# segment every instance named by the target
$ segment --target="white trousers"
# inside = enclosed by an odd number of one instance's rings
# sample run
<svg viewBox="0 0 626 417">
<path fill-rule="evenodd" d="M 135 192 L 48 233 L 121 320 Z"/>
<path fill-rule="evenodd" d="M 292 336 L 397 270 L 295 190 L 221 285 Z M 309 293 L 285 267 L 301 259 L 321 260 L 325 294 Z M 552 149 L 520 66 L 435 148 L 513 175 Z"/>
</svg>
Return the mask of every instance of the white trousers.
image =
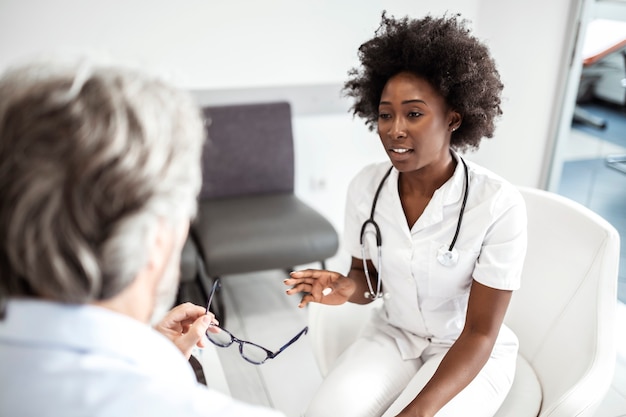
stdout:
<svg viewBox="0 0 626 417">
<path fill-rule="evenodd" d="M 305 415 L 307 417 L 327 417 L 331 416 L 352 417 L 394 417 L 410 402 L 412 401 L 434 374 L 445 353 L 440 351 L 434 354 L 425 353 L 420 359 L 403 360 L 393 338 L 381 332 L 376 333 L 369 332 L 362 336 L 340 356 L 314 396 Z M 516 351 L 499 355 L 490 358 L 476 378 L 436 414 L 437 417 L 492 417 L 503 402 L 512 384 L 515 371 Z"/>
</svg>

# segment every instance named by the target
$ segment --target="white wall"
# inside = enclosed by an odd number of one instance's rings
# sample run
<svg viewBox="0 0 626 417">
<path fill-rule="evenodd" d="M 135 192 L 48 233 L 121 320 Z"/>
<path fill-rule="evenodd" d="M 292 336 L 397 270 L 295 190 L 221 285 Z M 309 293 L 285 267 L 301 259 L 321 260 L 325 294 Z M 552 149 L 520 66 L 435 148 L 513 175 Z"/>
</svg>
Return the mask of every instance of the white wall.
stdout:
<svg viewBox="0 0 626 417">
<path fill-rule="evenodd" d="M 504 85 L 503 98 L 503 115 L 494 139 L 483 141 L 479 152 L 470 158 L 497 172 L 516 184 L 543 188 L 547 181 L 548 170 L 559 122 L 573 43 L 575 25 L 573 19 L 579 0 L 533 0 L 519 1 L 481 0 L 476 25 L 477 34 L 487 41 L 498 64 Z"/>
<path fill-rule="evenodd" d="M 201 102 L 208 103 L 244 98 L 293 98 L 295 102 L 294 132 L 296 143 L 296 191 L 329 216 L 340 229 L 345 187 L 350 177 L 365 163 L 386 157 L 379 150 L 377 138 L 346 112 L 350 103 L 338 97 L 348 70 L 357 63 L 357 47 L 374 34 L 383 9 L 396 16 L 421 16 L 427 13 L 460 12 L 473 23 L 475 33 L 489 44 L 498 63 L 504 84 L 504 114 L 493 140 L 485 141 L 477 153 L 468 156 L 517 184 L 539 186 L 545 183 L 545 159 L 552 148 L 555 127 L 560 111 L 567 40 L 572 36 L 569 20 L 570 10 L 579 0 L 399 0 L 375 1 L 357 0 L 301 2 L 289 0 L 241 0 L 237 1 L 189 0 L 175 2 L 167 0 L 0 0 L 0 69 L 34 55 L 54 51 L 95 50 L 99 54 L 147 67 L 168 75 L 180 87 L 192 89 Z"/>
<path fill-rule="evenodd" d="M 440 14 L 448 9 L 473 16 L 476 0 L 419 1 L 403 0 L 372 1 L 346 0 L 339 1 L 245 0 L 220 1 L 214 0 L 0 0 L 0 65 L 37 53 L 60 49 L 71 50 L 90 48 L 115 57 L 169 73 L 179 85 L 189 88 L 221 88 L 311 84 L 343 81 L 349 68 L 355 64 L 358 45 L 373 34 L 384 7 L 392 14 L 420 14 L 427 10 Z"/>
</svg>

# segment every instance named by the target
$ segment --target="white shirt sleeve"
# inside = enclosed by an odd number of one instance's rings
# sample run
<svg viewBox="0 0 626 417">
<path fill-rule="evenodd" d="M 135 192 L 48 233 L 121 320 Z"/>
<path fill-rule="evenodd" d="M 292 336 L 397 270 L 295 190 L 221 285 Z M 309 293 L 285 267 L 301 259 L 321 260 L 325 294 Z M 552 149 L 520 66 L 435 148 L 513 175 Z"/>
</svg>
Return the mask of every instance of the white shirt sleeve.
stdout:
<svg viewBox="0 0 626 417">
<path fill-rule="evenodd" d="M 499 197 L 493 201 L 491 208 L 493 220 L 484 238 L 479 256 L 477 260 L 473 274 L 473 279 L 482 284 L 490 287 L 505 290 L 517 290 L 520 286 L 521 275 L 527 247 L 527 218 L 525 202 L 517 189 L 510 184 Z"/>
</svg>

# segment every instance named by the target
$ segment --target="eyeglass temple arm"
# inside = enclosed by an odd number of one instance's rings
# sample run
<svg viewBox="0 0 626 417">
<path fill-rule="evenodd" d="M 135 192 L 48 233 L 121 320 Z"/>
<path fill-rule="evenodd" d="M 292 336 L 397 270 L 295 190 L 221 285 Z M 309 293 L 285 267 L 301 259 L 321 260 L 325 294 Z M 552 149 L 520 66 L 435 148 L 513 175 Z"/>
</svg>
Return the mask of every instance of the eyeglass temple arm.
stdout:
<svg viewBox="0 0 626 417">
<path fill-rule="evenodd" d="M 212 288 L 210 292 L 205 311 L 205 314 L 208 314 L 212 301 L 214 295 L 216 291 L 220 286 L 220 282 L 219 278 L 214 281 Z"/>
<path fill-rule="evenodd" d="M 274 352 L 269 352 L 268 350 L 268 356 L 269 358 L 273 358 L 275 357 L 296 341 L 304 334 L 308 333 L 308 326 L 307 326 L 303 329 L 289 341 L 281 347 L 278 351 Z"/>
</svg>

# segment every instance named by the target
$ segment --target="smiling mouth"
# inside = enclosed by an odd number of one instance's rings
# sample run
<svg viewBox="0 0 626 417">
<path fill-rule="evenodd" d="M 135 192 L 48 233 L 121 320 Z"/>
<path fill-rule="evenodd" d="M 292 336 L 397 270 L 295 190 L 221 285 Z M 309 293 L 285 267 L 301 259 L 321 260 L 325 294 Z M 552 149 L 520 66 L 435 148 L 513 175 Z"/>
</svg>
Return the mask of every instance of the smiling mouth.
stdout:
<svg viewBox="0 0 626 417">
<path fill-rule="evenodd" d="M 391 148 L 390 151 L 394 153 L 400 154 L 404 154 L 412 151 L 412 149 L 398 148 Z"/>
</svg>

